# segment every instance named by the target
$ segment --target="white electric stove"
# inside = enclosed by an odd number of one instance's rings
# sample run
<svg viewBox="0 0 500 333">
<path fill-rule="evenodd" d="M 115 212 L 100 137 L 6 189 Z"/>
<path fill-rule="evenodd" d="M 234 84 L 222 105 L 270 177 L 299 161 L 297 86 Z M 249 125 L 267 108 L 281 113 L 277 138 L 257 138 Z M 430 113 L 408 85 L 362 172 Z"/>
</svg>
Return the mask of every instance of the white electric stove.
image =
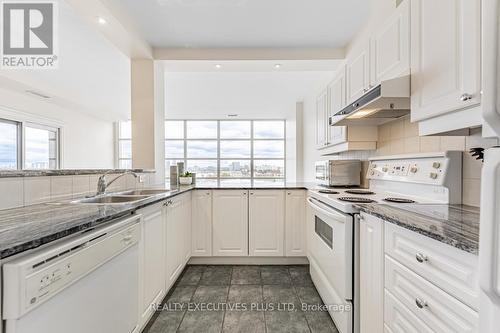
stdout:
<svg viewBox="0 0 500 333">
<path fill-rule="evenodd" d="M 309 217 L 307 222 L 308 256 L 312 279 L 340 333 L 359 333 L 359 302 L 357 298 L 359 285 L 359 229 L 356 225 L 359 211 L 357 204 L 382 204 L 399 206 L 411 209 L 409 204 L 436 204 L 434 209 L 439 209 L 445 204 L 461 204 L 462 184 L 462 152 L 449 151 L 449 152 L 377 157 L 371 159 L 367 174 L 371 186 L 367 189 L 361 188 L 319 187 L 308 192 Z M 448 210 L 444 208 L 442 213 L 446 215 Z"/>
</svg>

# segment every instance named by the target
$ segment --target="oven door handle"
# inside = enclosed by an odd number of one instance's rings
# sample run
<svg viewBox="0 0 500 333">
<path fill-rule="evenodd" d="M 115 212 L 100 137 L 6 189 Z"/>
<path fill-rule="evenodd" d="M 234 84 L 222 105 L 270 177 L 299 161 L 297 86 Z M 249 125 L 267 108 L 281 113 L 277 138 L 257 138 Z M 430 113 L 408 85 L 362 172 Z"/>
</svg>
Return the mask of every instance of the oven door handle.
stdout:
<svg viewBox="0 0 500 333">
<path fill-rule="evenodd" d="M 345 223 L 345 217 L 344 215 L 340 213 L 336 213 L 336 212 L 333 207 L 331 208 L 327 205 L 316 199 L 308 196 L 307 200 L 310 206 L 314 209 L 320 212 L 325 215 L 343 223 Z"/>
</svg>

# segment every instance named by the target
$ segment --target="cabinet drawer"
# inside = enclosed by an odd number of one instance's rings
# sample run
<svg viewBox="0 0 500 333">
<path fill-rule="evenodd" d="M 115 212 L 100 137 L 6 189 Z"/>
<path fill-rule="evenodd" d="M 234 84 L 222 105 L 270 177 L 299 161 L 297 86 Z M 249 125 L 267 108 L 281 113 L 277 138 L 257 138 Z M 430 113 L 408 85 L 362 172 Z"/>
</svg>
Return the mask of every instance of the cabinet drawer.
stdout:
<svg viewBox="0 0 500 333">
<path fill-rule="evenodd" d="M 385 332 L 398 333 L 431 333 L 434 331 L 430 328 L 399 301 L 389 292 L 385 290 L 384 298 L 385 302 L 384 307 L 384 328 Z"/>
<path fill-rule="evenodd" d="M 461 250 L 406 229 L 402 228 L 390 223 L 385 223 L 385 253 L 442 289 L 460 300 L 474 309 L 478 311 L 479 297 L 478 274 L 478 257 L 470 253 Z"/>
<path fill-rule="evenodd" d="M 405 306 L 415 315 L 429 326 L 436 332 L 451 333 L 470 333 L 477 332 L 478 318 L 478 313 L 453 297 L 387 256 L 385 262 L 385 287 L 393 296 Z"/>
</svg>

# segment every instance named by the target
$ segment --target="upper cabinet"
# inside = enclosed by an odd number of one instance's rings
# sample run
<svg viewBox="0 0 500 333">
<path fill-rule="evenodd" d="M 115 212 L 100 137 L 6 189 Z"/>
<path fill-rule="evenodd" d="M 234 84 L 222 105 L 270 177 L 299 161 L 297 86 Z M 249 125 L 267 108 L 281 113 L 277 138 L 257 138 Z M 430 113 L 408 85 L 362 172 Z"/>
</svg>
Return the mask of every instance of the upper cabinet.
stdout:
<svg viewBox="0 0 500 333">
<path fill-rule="evenodd" d="M 327 140 L 328 114 L 328 92 L 326 89 L 317 97 L 316 104 L 316 144 L 318 149 L 323 148 L 328 145 Z"/>
<path fill-rule="evenodd" d="M 346 68 L 346 94 L 347 104 L 357 99 L 363 95 L 370 87 L 369 52 L 369 44 L 367 43 L 365 47 L 351 57 L 347 59 Z"/>
<path fill-rule="evenodd" d="M 335 78 L 327 87 L 328 95 L 328 118 L 343 109 L 346 105 L 346 77 L 345 66 L 341 66 L 341 68 L 339 69 Z M 328 119 L 327 122 L 327 143 L 333 145 L 345 142 L 346 141 L 347 129 L 345 126 L 328 126 Z"/>
<path fill-rule="evenodd" d="M 409 74 L 410 70 L 410 6 L 409 1 L 403 1 L 397 9 L 395 13 L 374 32 L 370 41 L 370 86 L 377 86 L 381 81 L 397 77 L 403 75 Z"/>
<path fill-rule="evenodd" d="M 477 0 L 411 0 L 411 121 L 420 121 L 444 115 L 456 111 L 467 109 L 479 104 L 481 100 L 481 35 L 481 15 L 480 11 L 481 1 Z M 464 117 L 455 116 L 445 125 L 446 119 L 440 118 L 441 126 L 450 126 L 449 130 L 458 129 L 481 124 L 480 113 L 467 118 L 478 124 L 468 123 Z M 433 132 L 430 128 L 427 132 Z"/>
</svg>

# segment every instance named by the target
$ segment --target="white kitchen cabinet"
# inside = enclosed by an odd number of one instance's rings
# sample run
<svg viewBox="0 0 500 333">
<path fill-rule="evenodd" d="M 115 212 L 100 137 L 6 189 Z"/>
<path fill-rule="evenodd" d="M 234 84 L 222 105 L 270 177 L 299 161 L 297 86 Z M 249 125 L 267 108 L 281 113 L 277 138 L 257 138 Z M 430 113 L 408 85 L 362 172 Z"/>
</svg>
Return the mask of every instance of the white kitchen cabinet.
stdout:
<svg viewBox="0 0 500 333">
<path fill-rule="evenodd" d="M 369 68 L 369 42 L 365 47 L 361 49 L 351 57 L 347 59 L 346 68 L 346 100 L 347 104 L 351 103 L 362 96 L 370 87 L 370 82 L 369 77 L 370 73 Z"/>
<path fill-rule="evenodd" d="M 140 280 L 139 293 L 140 293 L 139 320 L 140 324 L 144 323 L 149 319 L 153 312 L 151 304 L 160 303 L 165 293 L 165 221 L 164 217 L 163 202 L 140 210 L 137 213 L 142 215 L 142 229 L 140 245 Z"/>
<path fill-rule="evenodd" d="M 181 198 L 182 204 L 182 223 L 184 240 L 183 247 L 183 268 L 191 257 L 192 231 L 192 227 L 191 229 L 192 221 L 192 192 L 188 192 Z"/>
<path fill-rule="evenodd" d="M 285 256 L 307 256 L 306 246 L 306 190 L 286 190 L 285 207 Z"/>
<path fill-rule="evenodd" d="M 317 98 L 316 103 L 316 145 L 318 149 L 327 146 L 327 137 L 328 115 L 328 92 L 325 88 Z"/>
<path fill-rule="evenodd" d="M 190 256 L 191 244 L 190 239 L 191 237 L 190 204 L 191 192 L 179 195 L 167 200 L 165 208 L 166 226 L 166 289 L 168 290 L 180 274 Z"/>
<path fill-rule="evenodd" d="M 410 70 L 410 0 L 405 0 L 399 5 L 394 14 L 378 27 L 371 37 L 370 42 L 370 81 L 372 86 L 378 85 L 381 81 L 409 74 Z"/>
<path fill-rule="evenodd" d="M 411 0 L 411 115 L 412 121 L 419 121 L 439 116 L 480 104 L 481 44 L 480 38 L 481 32 L 480 12 L 481 0 Z M 461 123 L 461 117 L 454 117 L 445 125 L 454 129 L 458 129 L 469 126 Z M 478 111 L 476 120 L 480 123 L 480 111 Z"/>
<path fill-rule="evenodd" d="M 192 256 L 212 256 L 212 190 L 195 190 L 192 194 L 192 249 Z"/>
<path fill-rule="evenodd" d="M 360 322 L 360 333 L 382 333 L 384 330 L 384 249 L 383 243 L 384 239 L 384 223 L 381 219 L 361 212 L 360 223 Z"/>
<path fill-rule="evenodd" d="M 334 145 L 345 142 L 347 139 L 347 127 L 343 126 L 328 126 L 328 118 L 332 116 L 343 109 L 346 105 L 346 77 L 345 66 L 341 66 L 336 75 L 335 79 L 329 84 L 327 88 L 328 92 L 328 100 L 327 117 L 326 121 L 327 125 L 327 145 Z"/>
<path fill-rule="evenodd" d="M 248 256 L 248 190 L 213 190 L 213 218 L 212 223 L 213 227 L 212 232 L 213 233 L 212 240 L 213 245 L 212 256 Z"/>
<path fill-rule="evenodd" d="M 249 203 L 249 256 L 284 256 L 284 223 L 285 203 L 283 190 L 269 190 L 250 190 Z"/>
</svg>

